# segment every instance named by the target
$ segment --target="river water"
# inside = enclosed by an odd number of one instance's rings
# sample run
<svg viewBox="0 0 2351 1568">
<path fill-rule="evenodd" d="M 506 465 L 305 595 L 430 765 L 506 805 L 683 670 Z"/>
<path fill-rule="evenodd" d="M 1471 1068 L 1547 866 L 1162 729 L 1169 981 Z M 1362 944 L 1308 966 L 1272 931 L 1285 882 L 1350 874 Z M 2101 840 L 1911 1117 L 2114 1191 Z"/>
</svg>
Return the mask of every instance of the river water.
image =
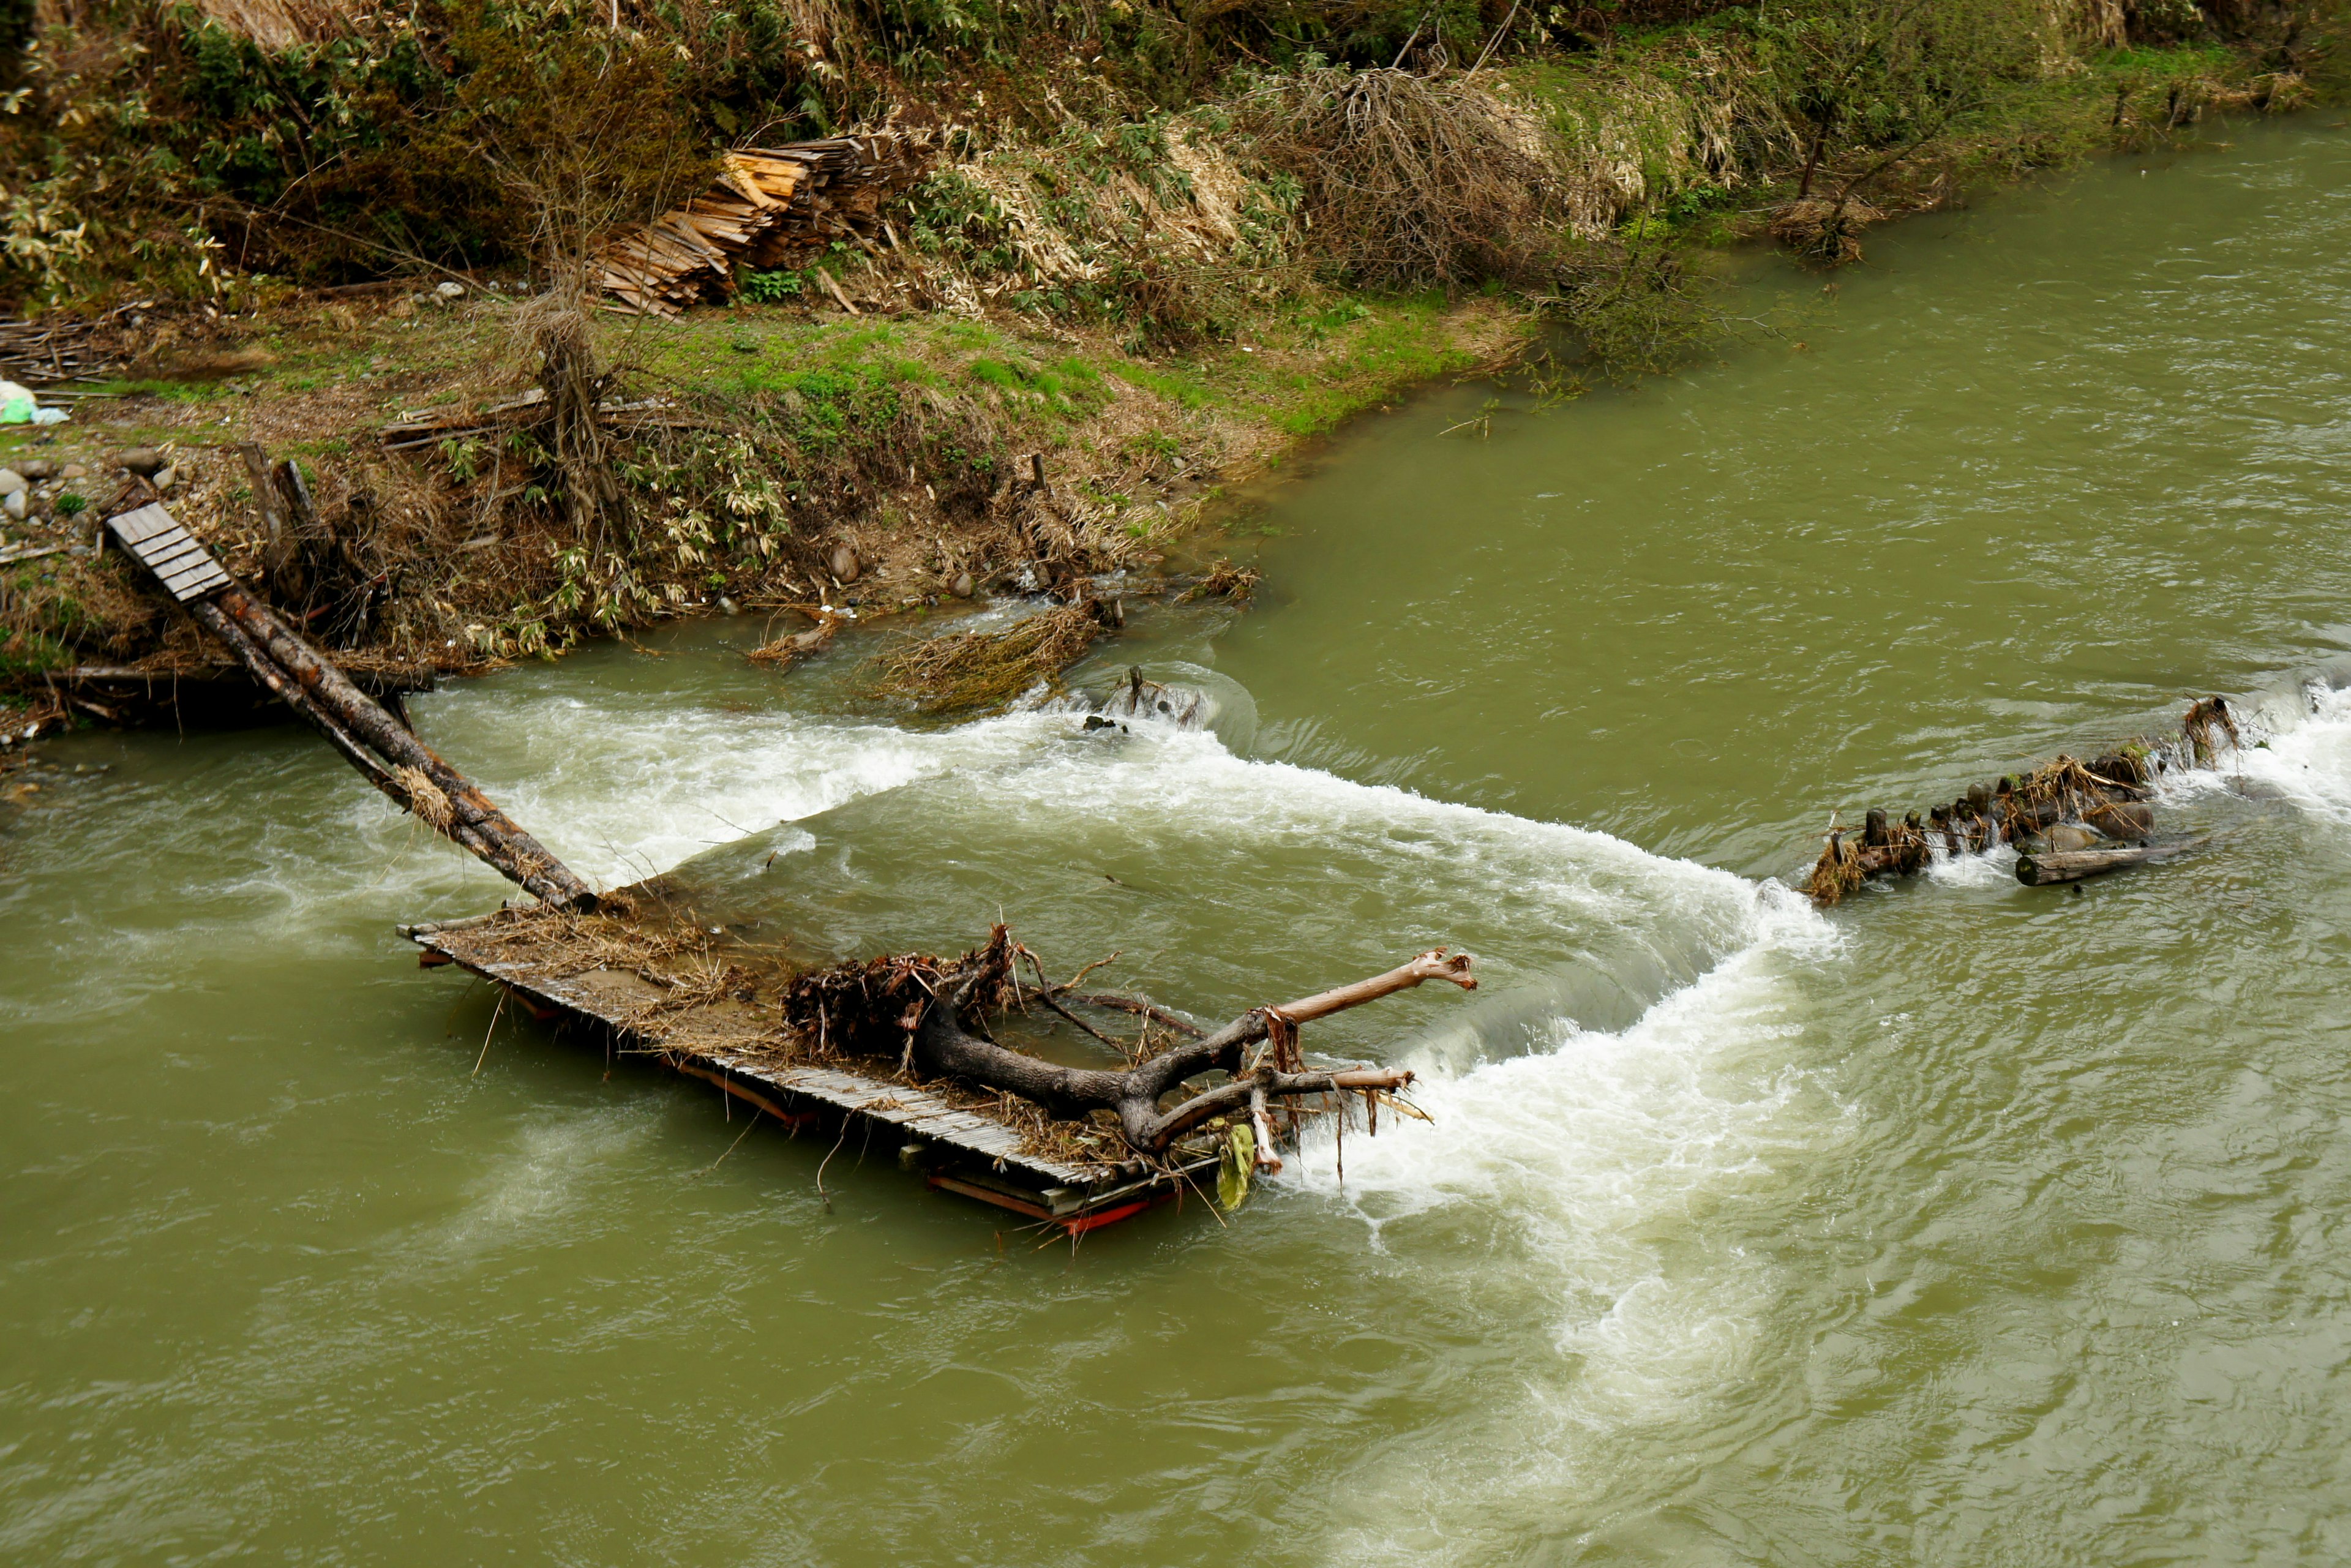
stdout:
<svg viewBox="0 0 2351 1568">
<path fill-rule="evenodd" d="M 1472 946 L 1488 980 L 1475 998 L 1415 993 L 1310 1030 L 1309 1045 L 1416 1064 L 1432 1122 L 1310 1149 L 1226 1224 L 1193 1205 L 1044 1249 L 990 1209 L 924 1191 L 881 1151 L 743 1131 L 712 1092 L 560 1044 L 453 971 L 418 972 L 392 922 L 484 908 L 502 888 L 392 813 L 304 731 L 76 738 L 50 754 L 70 769 L 0 832 L 0 1559 L 22 1563 L 2328 1563 L 2351 1546 L 2351 135 L 2313 121 L 2228 127 L 2233 146 L 2109 165 L 1873 235 L 1870 265 L 1825 280 L 1775 261 L 1745 286 L 1766 331 L 1707 367 L 1545 411 L 1483 386 L 1442 389 L 1351 430 L 1249 517 L 1268 590 L 1247 615 L 1159 613 L 1091 673 L 1132 662 L 1212 694 L 1214 727 L 1085 736 L 1067 713 L 904 729 L 843 701 L 844 655 L 779 680 L 740 661 L 757 624 L 725 622 L 462 685 L 418 704 L 420 727 L 581 871 L 611 882 L 670 868 L 714 906 L 843 952 L 968 943 L 998 907 L 1059 967 L 1124 949 L 1119 977 L 1206 1016 L 1368 972 L 1437 941 Z M 2172 786 L 2166 814 L 2213 836 L 2196 857 L 2070 893 L 1968 862 L 1815 913 L 1789 894 L 1834 807 L 1920 804 L 2035 757 L 2160 725 L 2213 690 L 2261 706 L 2268 744 Z"/>
</svg>

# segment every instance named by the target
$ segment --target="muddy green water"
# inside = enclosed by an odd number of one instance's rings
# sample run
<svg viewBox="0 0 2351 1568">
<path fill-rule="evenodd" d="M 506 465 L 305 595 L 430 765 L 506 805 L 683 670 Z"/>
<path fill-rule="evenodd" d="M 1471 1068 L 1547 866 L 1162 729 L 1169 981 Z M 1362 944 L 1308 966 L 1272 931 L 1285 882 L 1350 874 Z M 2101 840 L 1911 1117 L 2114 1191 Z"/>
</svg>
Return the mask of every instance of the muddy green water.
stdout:
<svg viewBox="0 0 2351 1568">
<path fill-rule="evenodd" d="M 1438 939 L 1474 946 L 1489 977 L 1478 998 L 1412 996 L 1309 1039 L 1421 1066 L 1432 1124 L 1311 1150 L 1225 1227 L 1194 1206 L 1040 1251 L 983 1207 L 923 1192 L 880 1151 L 827 1148 L 730 1124 L 715 1094 L 558 1044 L 465 978 L 417 970 L 392 922 L 481 907 L 501 889 L 396 818 L 304 732 L 77 739 L 52 755 L 85 767 L 0 830 L 0 1554 L 8 1563 L 2336 1563 L 2351 1550 L 2351 135 L 2313 123 L 2229 127 L 2233 148 L 2113 166 L 1884 234 L 1836 288 L 1774 263 L 1750 287 L 1789 329 L 1673 380 L 1446 436 L 1489 392 L 1449 388 L 1350 431 L 1257 516 L 1268 596 L 1242 619 L 1163 617 L 1112 654 L 1210 693 L 1214 727 L 1083 737 L 1068 713 L 909 732 L 843 711 L 834 664 L 776 680 L 739 662 L 753 624 L 695 628 L 658 658 L 606 649 L 420 703 L 420 725 L 582 870 L 611 881 L 668 867 L 724 917 L 851 951 L 965 940 L 998 905 L 1061 965 L 1124 947 L 1134 979 L 1205 1015 L 1355 975 Z M 2176 783 L 2168 809 L 2216 835 L 2201 857 L 2076 894 L 2020 889 L 2001 864 L 1955 865 L 1820 917 L 1782 894 L 1833 804 L 1912 803 L 2035 755 L 2158 722 L 2204 690 L 2262 703 L 2271 740 L 2231 765 L 2285 798 L 2249 801 L 2213 774 Z"/>
</svg>

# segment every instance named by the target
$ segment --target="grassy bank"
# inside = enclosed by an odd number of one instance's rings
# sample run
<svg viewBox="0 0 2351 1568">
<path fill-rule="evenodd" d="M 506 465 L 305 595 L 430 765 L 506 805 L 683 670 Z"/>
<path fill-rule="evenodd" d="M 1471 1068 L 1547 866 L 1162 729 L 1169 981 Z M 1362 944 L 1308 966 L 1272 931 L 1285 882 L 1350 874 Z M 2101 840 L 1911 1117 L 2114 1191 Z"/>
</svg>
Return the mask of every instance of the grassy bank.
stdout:
<svg viewBox="0 0 2351 1568">
<path fill-rule="evenodd" d="M 1563 9 L 1447 5 L 1260 7 L 1200 21 L 1161 8 L 864 9 L 271 5 L 45 8 L 11 71 L 5 290 L 27 311 L 108 318 L 134 388 L 55 432 L 0 434 L 0 455 L 52 465 L 10 545 L 65 549 L 0 569 L 0 683 L 55 717 L 54 674 L 93 662 L 193 672 L 213 653 L 85 540 L 122 447 L 154 446 L 172 462 L 173 505 L 228 560 L 352 657 L 463 664 L 530 654 L 720 601 L 926 612 L 963 577 L 1003 592 L 1155 561 L 1222 486 L 1415 382 L 1508 360 L 1539 332 L 1573 334 L 1588 376 L 1642 374 L 1703 348 L 1715 334 L 1708 250 L 1768 240 L 1832 267 L 1861 258 L 1872 224 L 2102 150 L 2179 138 L 2210 113 L 2285 110 L 2325 90 L 2335 13 L 2308 6 L 2052 6 L 1996 0 L 1804 0 L 1796 5 Z M 477 430 L 387 451 L 378 433 L 402 415 L 488 406 L 550 376 L 542 299 L 596 232 L 697 188 L 722 151 L 888 117 L 926 151 L 908 193 L 799 271 L 738 274 L 733 301 L 670 321 L 597 316 L 581 347 L 604 396 L 650 412 L 601 451 L 597 497 L 540 425 Z M 318 526 L 272 551 L 238 444 L 298 461 L 318 503 Z"/>
</svg>

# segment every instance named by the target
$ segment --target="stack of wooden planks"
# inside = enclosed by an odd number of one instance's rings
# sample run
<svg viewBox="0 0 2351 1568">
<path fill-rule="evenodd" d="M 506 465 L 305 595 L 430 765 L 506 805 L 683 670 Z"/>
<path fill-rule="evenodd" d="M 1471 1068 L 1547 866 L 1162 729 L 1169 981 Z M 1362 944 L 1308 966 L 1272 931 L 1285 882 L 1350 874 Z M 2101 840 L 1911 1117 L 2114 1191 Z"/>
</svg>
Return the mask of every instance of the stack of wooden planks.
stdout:
<svg viewBox="0 0 2351 1568">
<path fill-rule="evenodd" d="M 888 226 L 878 216 L 883 197 L 905 188 L 919 173 L 928 147 L 912 136 L 893 131 L 726 153 L 718 178 L 707 191 L 649 224 L 624 231 L 609 241 L 601 254 L 598 283 L 612 309 L 671 317 L 700 300 L 724 299 L 733 291 L 736 264 L 770 271 L 802 266 L 835 239 Z"/>
</svg>

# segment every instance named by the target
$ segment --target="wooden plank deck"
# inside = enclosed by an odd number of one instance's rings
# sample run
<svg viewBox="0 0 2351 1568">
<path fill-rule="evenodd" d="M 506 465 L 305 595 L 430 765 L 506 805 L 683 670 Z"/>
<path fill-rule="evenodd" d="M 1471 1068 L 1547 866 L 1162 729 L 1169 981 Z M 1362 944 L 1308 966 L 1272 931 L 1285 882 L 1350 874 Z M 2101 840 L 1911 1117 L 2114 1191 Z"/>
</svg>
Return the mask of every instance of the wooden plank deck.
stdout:
<svg viewBox="0 0 2351 1568">
<path fill-rule="evenodd" d="M 1206 1191 L 1214 1176 L 1215 1155 L 1187 1159 L 1174 1176 L 1134 1161 L 1115 1165 L 1071 1165 L 1028 1152 L 1015 1129 L 914 1086 L 875 1080 L 834 1066 L 778 1065 L 727 1040 L 719 1028 L 706 1044 L 695 1041 L 691 1029 L 669 1035 L 653 1055 L 674 1070 L 709 1082 L 789 1123 L 810 1106 L 898 1136 L 901 1163 L 924 1169 L 930 1186 L 978 1198 L 1077 1233 L 1176 1196 L 1186 1180 Z M 528 953 L 467 939 L 487 916 L 403 925 L 400 932 L 424 950 L 423 964 L 453 963 L 509 989 L 542 1018 L 566 1016 L 596 1023 L 623 1040 L 642 1039 L 627 1021 L 630 1008 L 657 992 L 636 975 L 610 969 L 547 978 Z M 722 1016 L 730 1004 L 720 1003 L 704 1011 Z"/>
<path fill-rule="evenodd" d="M 109 518 L 109 527 L 120 541 L 151 570 L 177 601 L 184 603 L 230 585 L 232 580 L 206 549 L 194 539 L 163 506 L 152 503 Z"/>
</svg>

